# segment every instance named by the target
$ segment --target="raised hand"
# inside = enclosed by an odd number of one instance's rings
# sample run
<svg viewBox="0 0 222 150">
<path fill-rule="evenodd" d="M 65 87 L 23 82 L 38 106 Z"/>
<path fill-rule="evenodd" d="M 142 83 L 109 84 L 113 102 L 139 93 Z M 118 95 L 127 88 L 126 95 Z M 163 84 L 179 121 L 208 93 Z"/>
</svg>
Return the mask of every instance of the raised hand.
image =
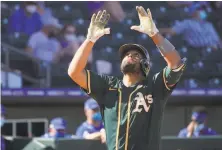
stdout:
<svg viewBox="0 0 222 150">
<path fill-rule="evenodd" d="M 88 29 L 87 39 L 88 39 L 93 42 L 95 42 L 101 37 L 106 34 L 110 34 L 110 28 L 105 28 L 105 27 L 107 24 L 110 17 L 110 14 L 107 13 L 106 10 L 102 10 L 104 11 L 100 11 L 96 14 L 92 14 L 94 15 L 92 16 L 90 25 Z"/>
<path fill-rule="evenodd" d="M 151 37 L 155 35 L 155 34 L 159 32 L 157 28 L 156 27 L 155 23 L 153 22 L 152 15 L 149 8 L 146 13 L 145 9 L 141 6 L 136 6 L 136 10 L 137 10 L 140 22 L 140 23 L 139 27 L 137 24 L 137 26 L 135 25 L 130 28 L 133 30 L 134 30 L 138 31 L 142 33 L 148 34 Z"/>
</svg>

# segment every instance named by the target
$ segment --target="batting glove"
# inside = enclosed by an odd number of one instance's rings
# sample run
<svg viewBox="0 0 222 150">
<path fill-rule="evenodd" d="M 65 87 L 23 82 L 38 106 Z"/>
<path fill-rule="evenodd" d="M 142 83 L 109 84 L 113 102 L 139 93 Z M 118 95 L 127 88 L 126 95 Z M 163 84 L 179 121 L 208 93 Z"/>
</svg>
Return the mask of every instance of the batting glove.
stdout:
<svg viewBox="0 0 222 150">
<path fill-rule="evenodd" d="M 140 25 L 138 26 L 135 25 L 130 28 L 133 30 L 134 30 L 138 31 L 142 33 L 148 34 L 151 37 L 155 35 L 155 34 L 159 32 L 159 31 L 156 27 L 155 23 L 153 22 L 152 15 L 149 8 L 146 13 L 145 9 L 141 6 L 136 6 L 136 10 L 137 10 L 140 22 Z"/>
<path fill-rule="evenodd" d="M 110 28 L 105 28 L 105 27 L 107 24 L 110 17 L 110 14 L 107 13 L 106 10 L 102 10 L 104 11 L 100 11 L 96 14 L 92 14 L 94 15 L 92 16 L 90 25 L 88 29 L 87 39 L 94 43 L 101 37 L 106 34 L 110 34 Z"/>
</svg>

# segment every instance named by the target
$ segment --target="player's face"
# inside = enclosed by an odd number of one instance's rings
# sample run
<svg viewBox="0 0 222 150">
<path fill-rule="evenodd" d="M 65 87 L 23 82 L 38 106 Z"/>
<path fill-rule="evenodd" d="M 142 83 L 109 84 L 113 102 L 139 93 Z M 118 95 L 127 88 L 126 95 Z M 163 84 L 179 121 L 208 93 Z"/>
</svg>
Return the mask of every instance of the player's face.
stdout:
<svg viewBox="0 0 222 150">
<path fill-rule="evenodd" d="M 92 117 L 95 113 L 99 112 L 99 108 L 94 108 L 96 109 L 89 109 L 85 110 L 86 116 L 87 118 L 92 119 Z"/>
<path fill-rule="evenodd" d="M 125 54 L 121 64 L 121 71 L 125 74 L 129 73 L 133 73 L 140 72 L 140 61 L 142 58 L 141 52 L 140 54 L 139 52 L 135 50 L 130 50 L 132 51 L 129 51 Z"/>
</svg>

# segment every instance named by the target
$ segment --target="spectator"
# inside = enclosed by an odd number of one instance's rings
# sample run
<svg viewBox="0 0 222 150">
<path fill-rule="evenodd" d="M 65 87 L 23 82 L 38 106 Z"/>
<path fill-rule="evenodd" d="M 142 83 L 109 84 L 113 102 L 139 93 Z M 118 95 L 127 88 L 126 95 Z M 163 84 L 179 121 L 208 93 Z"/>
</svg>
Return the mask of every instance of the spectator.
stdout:
<svg viewBox="0 0 222 150">
<path fill-rule="evenodd" d="M 39 14 L 41 18 L 42 23 L 45 24 L 43 23 L 47 22 L 48 19 L 54 18 L 52 14 L 52 12 L 50 8 L 45 7 L 45 2 L 43 1 L 37 1 L 37 5 L 38 3 L 37 7 L 37 11 Z"/>
<path fill-rule="evenodd" d="M 29 35 L 31 35 L 35 32 L 39 31 L 42 27 L 42 24 L 40 16 L 37 12 L 37 6 L 36 2 L 26 1 L 28 2 L 24 2 L 24 7 L 22 7 L 18 10 L 15 11 L 9 19 L 9 29 L 8 29 L 10 34 L 17 32 L 22 33 Z"/>
<path fill-rule="evenodd" d="M 120 3 L 121 2 L 115 1 L 89 1 L 88 4 L 88 9 L 90 12 L 90 16 L 94 13 L 95 13 L 100 10 L 108 10 L 106 11 L 110 13 L 110 20 L 116 22 L 121 22 L 125 19 L 126 15 Z"/>
<path fill-rule="evenodd" d="M 3 105 L 1 105 L 1 128 L 2 128 L 5 122 L 5 109 Z M 6 149 L 5 145 L 5 141 L 3 137 L 2 136 L 2 132 L 1 135 L 1 150 L 5 150 Z"/>
<path fill-rule="evenodd" d="M 51 120 L 49 127 L 49 132 L 44 134 L 42 137 L 45 138 L 72 138 L 72 135 L 67 134 L 66 132 L 66 128 L 67 124 L 65 120 L 63 118 L 57 117 L 59 118 L 55 118 Z"/>
<path fill-rule="evenodd" d="M 100 113 L 99 112 L 99 106 L 97 102 L 93 99 L 88 99 L 85 103 L 84 107 L 86 118 L 87 118 L 86 121 L 81 124 L 78 128 L 76 132 L 76 135 L 81 138 L 88 139 L 100 139 L 102 143 L 105 143 L 106 141 L 106 137 L 104 127 L 102 121 L 102 117 Z"/>
<path fill-rule="evenodd" d="M 182 138 L 187 137 L 187 138 L 191 137 L 195 137 L 211 135 L 216 135 L 216 132 L 210 128 L 206 126 L 207 113 L 207 109 L 206 111 L 205 107 L 195 107 L 193 110 L 192 116 L 191 119 L 192 120 L 188 126 L 180 131 L 178 137 Z"/>
<path fill-rule="evenodd" d="M 60 44 L 62 49 L 60 55 L 57 55 L 57 56 L 56 60 L 60 62 L 67 63 L 69 63 L 73 57 L 74 54 L 79 47 L 80 46 L 80 42 L 75 33 L 76 33 L 76 29 L 75 26 L 74 26 L 70 24 L 64 26 L 61 32 L 62 36 L 61 34 Z"/>
<path fill-rule="evenodd" d="M 216 49 L 220 47 L 221 43 L 221 41 L 218 35 L 213 26 L 210 22 L 206 21 L 207 17 L 207 15 L 206 11 L 202 9 L 201 5 L 198 3 L 189 8 L 192 15 L 192 18 L 190 19 L 184 20 L 180 22 L 175 24 L 172 28 L 164 28 L 160 29 L 160 32 L 164 34 L 168 34 L 172 35 L 179 34 L 183 34 L 184 39 L 190 47 L 195 48 L 203 48 L 210 47 Z"/>
<path fill-rule="evenodd" d="M 42 30 L 39 31 L 35 33 L 29 38 L 28 45 L 26 49 L 27 52 L 33 55 L 42 60 L 49 62 L 54 62 L 55 60 L 56 55 L 60 55 L 59 54 L 61 47 L 59 42 L 56 38 L 58 31 L 61 27 L 61 26 L 55 18 L 51 18 L 46 22 L 45 23 L 42 29 Z"/>
</svg>

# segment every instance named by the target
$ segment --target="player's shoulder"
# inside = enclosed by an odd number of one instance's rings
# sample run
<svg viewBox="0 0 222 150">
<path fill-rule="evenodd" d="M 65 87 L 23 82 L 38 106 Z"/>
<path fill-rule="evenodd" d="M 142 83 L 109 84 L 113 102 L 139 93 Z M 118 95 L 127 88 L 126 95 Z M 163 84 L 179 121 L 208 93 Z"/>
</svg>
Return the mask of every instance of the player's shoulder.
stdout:
<svg viewBox="0 0 222 150">
<path fill-rule="evenodd" d="M 187 128 L 184 128 L 180 130 L 178 136 L 178 137 L 182 138 L 186 137 L 187 133 Z"/>
<path fill-rule="evenodd" d="M 186 132 L 187 130 L 186 126 L 185 128 L 181 129 L 180 132 Z"/>
<path fill-rule="evenodd" d="M 187 132 L 187 128 L 184 128 L 180 130 L 179 134 L 186 134 Z"/>
<path fill-rule="evenodd" d="M 119 83 L 120 83 L 121 79 L 119 77 L 110 75 L 102 75 L 105 80 L 109 86 L 109 87 L 113 88 L 117 88 Z"/>
<path fill-rule="evenodd" d="M 88 127 L 87 126 L 87 122 L 85 121 L 81 123 L 79 127 L 80 128 Z"/>
<path fill-rule="evenodd" d="M 76 135 L 80 136 L 86 129 L 87 131 L 87 124 L 88 123 L 85 122 L 81 123 L 78 127 L 76 131 Z"/>
<path fill-rule="evenodd" d="M 86 121 L 84 122 L 80 125 L 81 130 L 82 129 L 89 129 L 93 128 L 92 125 L 88 124 Z"/>
<path fill-rule="evenodd" d="M 164 67 L 163 69 L 158 72 L 151 75 L 149 79 L 150 80 L 154 81 L 157 80 L 158 77 L 163 76 L 164 69 L 167 67 Z"/>
<path fill-rule="evenodd" d="M 109 84 L 114 85 L 120 82 L 121 80 L 119 77 L 115 76 L 111 76 L 107 77 L 109 78 Z"/>
<path fill-rule="evenodd" d="M 114 81 L 116 77 L 114 76 L 102 73 L 98 73 L 92 70 L 85 69 L 85 71 L 91 75 L 96 76 L 98 76 L 106 80 L 109 80 Z"/>
</svg>

